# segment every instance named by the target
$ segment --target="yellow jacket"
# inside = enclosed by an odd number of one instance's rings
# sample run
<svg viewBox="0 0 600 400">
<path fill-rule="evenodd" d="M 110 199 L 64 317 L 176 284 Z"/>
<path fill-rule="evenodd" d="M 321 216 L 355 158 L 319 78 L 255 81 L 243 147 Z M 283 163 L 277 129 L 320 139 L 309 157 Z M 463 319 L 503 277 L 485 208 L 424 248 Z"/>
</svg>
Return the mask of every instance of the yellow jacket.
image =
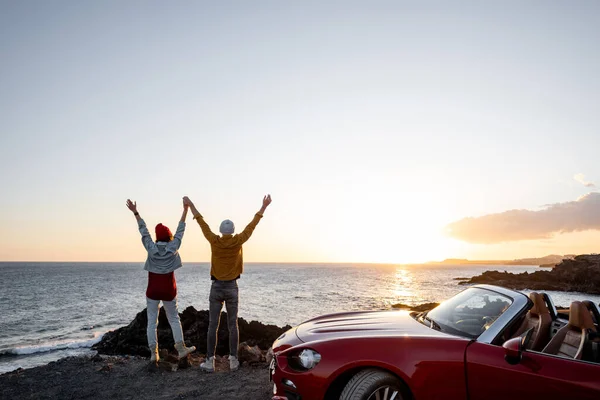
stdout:
<svg viewBox="0 0 600 400">
<path fill-rule="evenodd" d="M 237 279 L 243 273 L 243 251 L 242 246 L 250 237 L 263 215 L 257 213 L 252 220 L 240 234 L 219 236 L 213 233 L 210 228 L 201 215 L 194 217 L 197 221 L 204 235 L 211 245 L 211 277 L 216 279 L 225 281 Z"/>
</svg>

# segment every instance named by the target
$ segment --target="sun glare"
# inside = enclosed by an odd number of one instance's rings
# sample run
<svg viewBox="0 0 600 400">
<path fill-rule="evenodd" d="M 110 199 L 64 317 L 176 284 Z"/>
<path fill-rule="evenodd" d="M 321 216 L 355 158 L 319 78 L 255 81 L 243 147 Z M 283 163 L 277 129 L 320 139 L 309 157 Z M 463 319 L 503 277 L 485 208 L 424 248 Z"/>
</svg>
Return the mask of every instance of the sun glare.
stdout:
<svg viewBox="0 0 600 400">
<path fill-rule="evenodd" d="M 412 293 L 410 289 L 413 283 L 413 279 L 411 274 L 408 270 L 398 267 L 395 274 L 394 295 L 400 297 L 411 297 Z"/>
</svg>

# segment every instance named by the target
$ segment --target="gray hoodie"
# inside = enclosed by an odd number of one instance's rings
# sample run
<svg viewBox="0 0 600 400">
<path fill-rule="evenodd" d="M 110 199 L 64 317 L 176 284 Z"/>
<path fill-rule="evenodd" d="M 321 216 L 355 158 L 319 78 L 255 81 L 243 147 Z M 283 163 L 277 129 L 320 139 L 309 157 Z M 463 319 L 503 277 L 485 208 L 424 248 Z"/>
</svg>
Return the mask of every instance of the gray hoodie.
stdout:
<svg viewBox="0 0 600 400">
<path fill-rule="evenodd" d="M 154 242 L 151 237 L 149 232 L 143 219 L 139 219 L 138 224 L 139 230 L 142 236 L 142 242 L 148 253 L 147 259 L 145 263 L 144 269 L 150 272 L 160 274 L 167 274 L 183 266 L 178 250 L 181 245 L 182 239 L 185 229 L 185 222 L 179 222 L 176 232 L 173 238 L 170 242 Z"/>
</svg>

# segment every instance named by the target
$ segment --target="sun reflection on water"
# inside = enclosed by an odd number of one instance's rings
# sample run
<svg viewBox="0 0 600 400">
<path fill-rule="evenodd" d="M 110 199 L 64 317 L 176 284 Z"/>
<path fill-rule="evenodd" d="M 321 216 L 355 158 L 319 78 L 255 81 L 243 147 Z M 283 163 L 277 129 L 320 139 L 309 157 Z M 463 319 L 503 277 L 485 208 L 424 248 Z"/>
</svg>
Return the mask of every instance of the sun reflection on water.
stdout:
<svg viewBox="0 0 600 400">
<path fill-rule="evenodd" d="M 410 271 L 401 267 L 396 267 L 394 289 L 393 294 L 398 297 L 407 298 L 413 297 L 413 293 L 412 289 L 413 283 L 413 277 Z"/>
</svg>

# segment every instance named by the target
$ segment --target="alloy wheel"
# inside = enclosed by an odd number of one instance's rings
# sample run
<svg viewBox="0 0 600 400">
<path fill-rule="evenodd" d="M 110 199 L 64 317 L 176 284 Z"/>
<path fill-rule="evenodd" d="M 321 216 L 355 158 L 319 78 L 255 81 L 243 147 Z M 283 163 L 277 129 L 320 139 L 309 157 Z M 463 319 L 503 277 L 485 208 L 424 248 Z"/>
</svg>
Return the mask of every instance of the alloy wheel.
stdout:
<svg viewBox="0 0 600 400">
<path fill-rule="evenodd" d="M 399 393 L 398 389 L 388 385 L 386 385 L 377 389 L 369 396 L 368 400 L 395 400 Z"/>
</svg>

